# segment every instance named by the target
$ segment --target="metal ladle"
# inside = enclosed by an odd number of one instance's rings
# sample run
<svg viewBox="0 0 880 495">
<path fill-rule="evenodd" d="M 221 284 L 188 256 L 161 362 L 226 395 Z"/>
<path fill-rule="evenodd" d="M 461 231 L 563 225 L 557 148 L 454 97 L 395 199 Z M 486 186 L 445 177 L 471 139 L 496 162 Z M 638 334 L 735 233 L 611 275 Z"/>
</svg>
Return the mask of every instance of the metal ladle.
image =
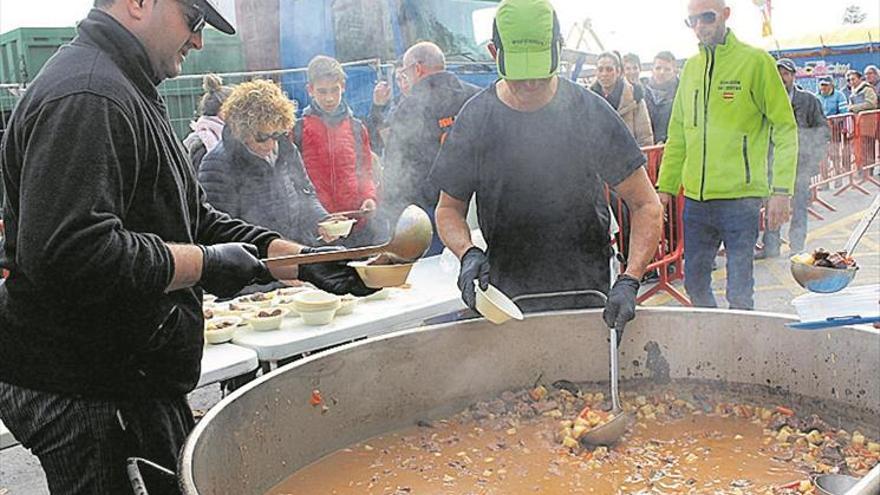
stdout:
<svg viewBox="0 0 880 495">
<path fill-rule="evenodd" d="M 379 245 L 330 252 L 290 255 L 267 258 L 262 260 L 270 269 L 274 266 L 284 266 L 359 259 L 378 254 L 387 255 L 390 261 L 395 264 L 412 262 L 423 256 L 430 246 L 433 235 L 433 228 L 429 217 L 426 212 L 417 206 L 411 205 L 404 209 L 397 221 L 392 237 L 389 242 Z"/>
<path fill-rule="evenodd" d="M 618 388 L 619 376 L 618 351 L 617 333 L 614 328 L 610 328 L 610 384 L 612 403 L 612 409 L 609 413 L 613 415 L 613 419 L 603 425 L 593 428 L 582 436 L 579 440 L 581 444 L 586 446 L 611 445 L 617 442 L 626 432 L 631 421 L 631 413 L 625 412 L 620 405 Z M 597 290 L 571 290 L 566 291 L 546 293 L 526 294 L 515 297 L 511 300 L 517 303 L 524 300 L 546 298 L 550 297 L 591 295 L 601 298 L 603 303 L 607 303 L 607 295 Z"/>
<path fill-rule="evenodd" d="M 627 431 L 631 418 L 631 413 L 623 411 L 619 399 L 618 386 L 619 376 L 617 331 L 611 327 L 610 332 L 610 381 L 612 404 L 612 409 L 609 413 L 614 416 L 612 420 L 604 424 L 591 429 L 580 438 L 580 444 L 590 446 L 603 445 L 607 446 L 616 443 Z"/>
<path fill-rule="evenodd" d="M 809 265 L 791 261 L 791 273 L 799 285 L 813 292 L 826 293 L 837 292 L 847 287 L 856 275 L 859 267 L 855 266 L 842 269 Z M 858 244 L 877 215 L 880 210 L 880 195 L 877 195 L 859 223 L 854 229 L 843 249 L 848 256 L 852 256 Z"/>
</svg>

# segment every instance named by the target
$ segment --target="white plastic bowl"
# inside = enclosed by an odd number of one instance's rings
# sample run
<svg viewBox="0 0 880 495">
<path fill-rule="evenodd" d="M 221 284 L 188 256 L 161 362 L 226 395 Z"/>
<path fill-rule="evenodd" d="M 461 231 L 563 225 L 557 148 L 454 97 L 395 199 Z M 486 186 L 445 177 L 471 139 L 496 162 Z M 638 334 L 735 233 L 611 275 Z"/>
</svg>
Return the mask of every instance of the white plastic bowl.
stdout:
<svg viewBox="0 0 880 495">
<path fill-rule="evenodd" d="M 331 219 L 319 223 L 318 226 L 322 228 L 330 235 L 336 237 L 347 237 L 351 231 L 353 226 L 357 221 L 354 219 Z"/>
<path fill-rule="evenodd" d="M 283 308 L 289 311 L 286 317 L 293 318 L 298 317 L 299 313 L 296 309 L 293 299 L 289 296 L 280 296 L 275 298 L 274 302 L 272 307 Z"/>
<path fill-rule="evenodd" d="M 303 321 L 307 325 L 316 326 L 325 325 L 331 323 L 336 316 L 340 303 L 339 301 L 336 307 L 329 309 L 301 312 L 300 315 Z"/>
<path fill-rule="evenodd" d="M 413 266 L 413 263 L 401 264 L 375 265 L 368 261 L 350 262 L 349 265 L 354 268 L 366 286 L 370 288 L 380 288 L 395 287 L 403 285 L 406 281 Z"/>
<path fill-rule="evenodd" d="M 249 305 L 260 308 L 267 308 L 272 305 L 275 295 L 274 293 L 255 293 L 239 297 L 235 300 L 239 304 Z"/>
<path fill-rule="evenodd" d="M 309 290 L 297 293 L 291 298 L 296 311 L 300 313 L 328 310 L 333 309 L 334 311 L 338 309 L 340 304 L 340 297 L 320 290 Z"/>
<path fill-rule="evenodd" d="M 241 319 L 237 317 L 216 317 L 205 323 L 205 341 L 210 344 L 220 344 L 232 340 L 237 326 L 241 323 Z M 230 325 L 220 329 L 214 329 L 219 325 L 226 324 Z"/>
<path fill-rule="evenodd" d="M 367 301 L 376 301 L 388 299 L 390 297 L 392 290 L 390 289 L 382 289 L 370 295 L 364 297 L 363 299 Z"/>
<path fill-rule="evenodd" d="M 352 314 L 357 306 L 359 300 L 355 297 L 350 295 L 346 295 L 341 297 L 341 305 L 337 311 L 335 316 L 347 315 Z"/>
<path fill-rule="evenodd" d="M 499 290 L 490 284 L 485 292 L 480 288 L 479 283 L 475 280 L 476 290 L 476 310 L 491 322 L 496 324 L 500 324 L 505 322 L 512 318 L 518 320 L 523 320 L 523 315 L 519 307 L 509 298 Z"/>
<path fill-rule="evenodd" d="M 253 313 L 248 313 L 243 315 L 243 319 L 251 325 L 255 331 L 270 331 L 280 328 L 283 318 L 288 314 L 289 310 L 282 308 L 265 308 Z M 268 317 L 261 317 L 257 315 L 261 312 L 265 312 L 270 313 L 276 311 L 281 311 L 279 315 Z"/>
</svg>

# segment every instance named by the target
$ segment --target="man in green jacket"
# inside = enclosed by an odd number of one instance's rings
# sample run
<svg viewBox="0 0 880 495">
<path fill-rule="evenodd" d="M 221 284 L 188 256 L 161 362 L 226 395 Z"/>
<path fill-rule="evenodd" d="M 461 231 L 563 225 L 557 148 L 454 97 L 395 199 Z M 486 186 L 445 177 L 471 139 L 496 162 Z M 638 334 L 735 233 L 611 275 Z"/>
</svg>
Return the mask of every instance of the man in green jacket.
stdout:
<svg viewBox="0 0 880 495">
<path fill-rule="evenodd" d="M 674 103 L 658 185 L 661 200 L 666 204 L 683 188 L 686 199 L 684 214 L 685 248 L 685 287 L 695 306 L 717 307 L 711 287 L 711 269 L 717 251 L 723 241 L 727 254 L 727 298 L 732 309 L 754 309 L 753 253 L 759 230 L 760 209 L 766 198 L 766 220 L 768 229 L 776 229 L 788 219 L 795 177 L 797 150 L 796 125 L 788 95 L 779 77 L 773 58 L 765 52 L 740 42 L 726 26 L 730 11 L 723 0 L 690 0 L 687 23 L 700 40 L 700 52 L 685 63 Z M 771 135 L 775 146 L 771 184 L 768 178 L 768 152 Z"/>
</svg>

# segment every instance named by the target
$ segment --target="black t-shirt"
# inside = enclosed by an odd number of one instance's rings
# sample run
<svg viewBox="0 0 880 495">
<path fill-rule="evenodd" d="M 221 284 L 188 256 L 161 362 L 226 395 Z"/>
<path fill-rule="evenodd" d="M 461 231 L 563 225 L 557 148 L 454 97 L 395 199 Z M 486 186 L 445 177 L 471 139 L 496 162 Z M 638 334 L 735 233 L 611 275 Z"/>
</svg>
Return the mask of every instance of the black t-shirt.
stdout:
<svg viewBox="0 0 880 495">
<path fill-rule="evenodd" d="M 617 185 L 645 163 L 645 159 L 636 142 L 616 112 L 600 96 L 560 77 L 557 93 L 548 105 L 534 112 L 521 112 L 510 108 L 499 99 L 494 85 L 479 93 L 462 108 L 431 172 L 431 178 L 440 189 L 459 200 L 467 201 L 476 192 L 480 227 L 487 242 L 491 267 L 490 281 L 509 296 L 577 289 L 597 289 L 607 293 L 609 282 L 609 217 L 603 184 Z M 524 309 L 575 307 L 587 304 L 580 299 L 564 303 L 525 304 Z"/>
</svg>

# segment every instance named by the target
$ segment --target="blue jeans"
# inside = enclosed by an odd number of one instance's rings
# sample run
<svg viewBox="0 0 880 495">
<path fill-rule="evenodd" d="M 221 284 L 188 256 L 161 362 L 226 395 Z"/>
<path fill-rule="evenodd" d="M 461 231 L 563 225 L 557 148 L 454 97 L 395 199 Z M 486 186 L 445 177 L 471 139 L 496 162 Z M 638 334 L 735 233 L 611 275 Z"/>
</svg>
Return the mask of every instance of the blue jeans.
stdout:
<svg viewBox="0 0 880 495">
<path fill-rule="evenodd" d="M 811 175 L 807 173 L 799 173 L 796 178 L 795 190 L 792 204 L 792 213 L 789 230 L 789 239 L 792 253 L 801 252 L 804 248 L 807 233 L 808 211 L 810 200 L 810 181 Z M 781 247 L 781 238 L 780 229 L 769 231 L 764 231 L 763 238 L 764 249 L 767 254 L 778 255 Z"/>
<path fill-rule="evenodd" d="M 745 309 L 750 310 L 754 308 L 754 288 L 753 265 L 754 247 L 758 238 L 761 198 L 747 198 L 727 200 L 696 201 L 688 198 L 685 203 L 684 215 L 685 259 L 685 288 L 694 306 L 716 308 L 717 302 L 711 288 L 712 265 L 721 243 L 725 245 L 727 264 L 726 296 L 731 309 Z"/>
</svg>

